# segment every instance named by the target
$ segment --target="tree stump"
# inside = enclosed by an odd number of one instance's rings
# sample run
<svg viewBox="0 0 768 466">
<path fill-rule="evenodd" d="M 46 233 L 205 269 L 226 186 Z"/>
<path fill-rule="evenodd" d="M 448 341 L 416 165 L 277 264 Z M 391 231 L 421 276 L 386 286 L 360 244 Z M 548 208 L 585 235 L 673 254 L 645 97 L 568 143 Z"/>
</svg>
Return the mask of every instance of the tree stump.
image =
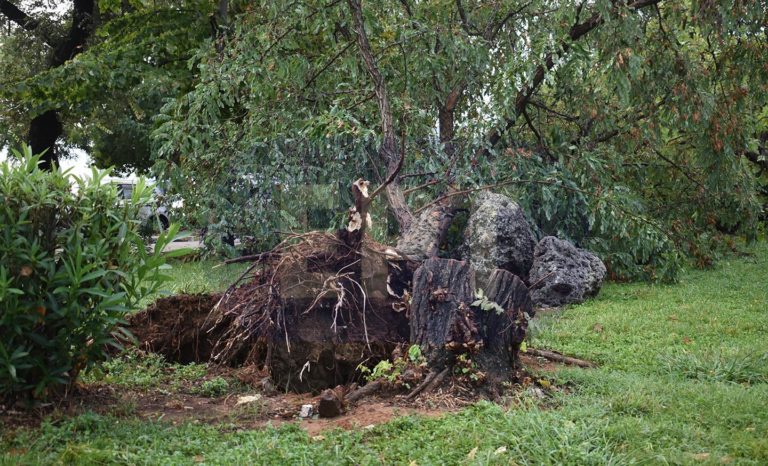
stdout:
<svg viewBox="0 0 768 466">
<path fill-rule="evenodd" d="M 411 343 L 420 345 L 422 353 L 435 372 L 454 365 L 459 354 L 466 354 L 476 366 L 477 370 L 499 377 L 506 377 L 515 366 L 520 345 L 524 339 L 528 316 L 533 312 L 527 288 L 519 278 L 508 271 L 496 270 L 491 275 L 487 297 L 498 304 L 503 311 L 481 309 L 472 305 L 475 298 L 473 287 L 473 271 L 467 262 L 433 258 L 428 260 L 415 272 L 413 280 L 413 296 L 410 312 Z"/>
<path fill-rule="evenodd" d="M 486 292 L 488 299 L 499 305 L 505 311 L 501 313 L 492 310 L 487 312 L 480 310 L 476 313 L 479 327 L 484 338 L 485 355 L 490 354 L 509 362 L 515 368 L 517 364 L 519 347 L 525 339 L 528 322 L 528 318 L 533 318 L 534 312 L 528 289 L 519 277 L 506 270 L 496 269 L 491 274 Z"/>
<path fill-rule="evenodd" d="M 436 370 L 441 370 L 446 367 L 452 365 L 456 354 L 475 351 L 481 345 L 478 330 L 473 320 L 473 313 L 470 305 L 474 297 L 472 286 L 473 272 L 468 263 L 450 259 L 431 258 L 425 261 L 416 271 L 413 278 L 413 295 L 410 312 L 410 326 L 411 342 L 420 346 L 429 366 Z"/>
</svg>

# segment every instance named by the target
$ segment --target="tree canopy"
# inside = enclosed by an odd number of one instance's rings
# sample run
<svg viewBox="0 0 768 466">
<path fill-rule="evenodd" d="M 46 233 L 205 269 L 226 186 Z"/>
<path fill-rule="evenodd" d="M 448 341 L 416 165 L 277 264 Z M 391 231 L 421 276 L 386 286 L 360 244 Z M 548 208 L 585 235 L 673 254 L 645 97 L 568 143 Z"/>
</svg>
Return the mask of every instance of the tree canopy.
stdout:
<svg viewBox="0 0 768 466">
<path fill-rule="evenodd" d="M 380 207 L 376 234 L 403 233 L 430 210 L 460 212 L 467 195 L 485 186 L 514 195 L 544 234 L 558 234 L 599 252 L 616 278 L 672 279 L 684 255 L 707 266 L 720 248 L 731 244 L 725 233 L 752 237 L 758 232 L 765 183 L 768 79 L 768 5 L 763 1 L 658 0 L 490 1 L 446 0 L 363 2 L 356 0 L 279 0 L 267 2 L 96 2 L 99 17 L 82 53 L 52 67 L 42 37 L 28 20 L 14 20 L 5 7 L 1 11 L 17 26 L 2 38 L 3 85 L 0 126 L 8 142 L 24 140 L 24 123 L 54 109 L 63 115 L 67 143 L 87 147 L 99 163 L 141 168 L 153 165 L 159 177 L 171 180 L 192 219 L 225 231 L 272 239 L 276 230 L 306 226 L 302 207 L 322 200 L 329 207 L 345 207 L 346 186 L 360 175 L 380 183 L 403 162 L 402 170 L 387 188 L 388 212 Z M 29 17 L 66 31 L 73 15 Z M 22 59 L 10 52 L 19 43 Z"/>
</svg>

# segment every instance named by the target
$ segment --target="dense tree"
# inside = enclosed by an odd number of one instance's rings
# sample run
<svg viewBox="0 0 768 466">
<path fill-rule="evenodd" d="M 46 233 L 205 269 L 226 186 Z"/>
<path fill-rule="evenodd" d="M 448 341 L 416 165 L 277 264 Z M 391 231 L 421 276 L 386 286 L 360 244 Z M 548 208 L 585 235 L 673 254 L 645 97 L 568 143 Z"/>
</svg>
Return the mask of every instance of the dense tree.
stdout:
<svg viewBox="0 0 768 466">
<path fill-rule="evenodd" d="M 608 261 L 615 276 L 661 277 L 674 272 L 679 252 L 691 252 L 706 264 L 717 228 L 752 233 L 759 210 L 754 178 L 742 155 L 754 140 L 765 98 L 766 2 L 653 1 L 484 1 L 262 2 L 232 5 L 230 32 L 195 57 L 199 78 L 193 90 L 164 107 L 154 138 L 163 172 L 176 180 L 191 208 L 213 210 L 212 218 L 233 229 L 264 235 L 283 223 L 298 225 L 294 209 L 271 208 L 278 198 L 298 200 L 307 185 L 364 175 L 380 181 L 398 165 L 401 152 L 405 153 L 405 170 L 387 187 L 388 203 L 401 235 L 400 246 L 427 256 L 436 253 L 466 192 L 487 185 L 516 194 L 543 232 L 564 235 L 596 250 Z"/>
<path fill-rule="evenodd" d="M 73 1 L 66 10 L 62 5 L 31 2 L 0 2 L 1 11 L 12 25 L 2 39 L 3 88 L 0 97 L 4 105 L 0 114 L 0 128 L 5 144 L 16 145 L 26 140 L 37 154 L 47 150 L 43 159 L 46 166 L 56 161 L 66 146 L 80 147 L 90 153 L 99 166 L 115 166 L 119 169 L 145 171 L 151 166 L 149 133 L 153 127 L 152 118 L 166 99 L 187 91 L 192 74 L 185 63 L 202 40 L 215 33 L 211 21 L 212 7 L 206 2 L 156 2 L 147 7 L 144 2 L 103 0 L 85 2 Z"/>
<path fill-rule="evenodd" d="M 569 0 L 495 1 L 447 0 L 375 2 L 324 0 L 252 2 L 121 2 L 100 0 L 87 21 L 73 21 L 79 2 L 64 17 L 16 14 L 20 4 L 2 1 L 4 15 L 16 25 L 3 40 L 4 87 L 1 126 L 8 142 L 26 138 L 19 125 L 52 111 L 68 142 L 88 149 L 99 163 L 144 169 L 154 162 L 158 175 L 172 181 L 188 212 L 200 225 L 271 239 L 275 230 L 306 228 L 317 211 L 304 209 L 322 199 L 326 208 L 348 206 L 347 185 L 359 175 L 380 183 L 404 161 L 402 170 L 386 188 L 387 209 L 376 205 L 374 235 L 400 234 L 400 246 L 420 255 L 449 254 L 443 249 L 470 192 L 489 186 L 516 196 L 543 234 L 558 234 L 597 251 L 608 263 L 615 277 L 671 278 L 682 253 L 708 264 L 723 232 L 754 235 L 760 210 L 759 181 L 765 179 L 766 83 L 766 2 L 758 1 Z M 48 37 L 68 38 L 76 29 L 91 36 L 58 64 L 43 45 Z M 23 50 L 23 64 L 9 52 L 10 46 Z"/>
<path fill-rule="evenodd" d="M 0 5 L 0 11 L 11 21 L 38 40 L 49 50 L 45 59 L 46 68 L 50 69 L 59 67 L 82 51 L 94 27 L 95 0 L 73 0 L 72 5 L 70 23 L 67 33 L 57 38 L 54 31 L 46 30 L 43 22 L 28 15 L 8 0 L 1 0 Z M 58 159 L 58 152 L 56 148 L 56 141 L 62 134 L 63 128 L 58 108 L 42 108 L 32 113 L 27 138 L 28 142 L 34 153 L 39 154 L 44 153 L 42 160 L 44 167 L 48 167 Z"/>
</svg>

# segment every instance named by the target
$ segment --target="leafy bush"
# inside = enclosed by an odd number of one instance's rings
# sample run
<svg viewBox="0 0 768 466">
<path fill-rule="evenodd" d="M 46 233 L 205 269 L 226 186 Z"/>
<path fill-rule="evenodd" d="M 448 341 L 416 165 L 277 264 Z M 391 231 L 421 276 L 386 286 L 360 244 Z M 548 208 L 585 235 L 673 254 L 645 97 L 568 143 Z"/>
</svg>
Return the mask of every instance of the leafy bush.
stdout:
<svg viewBox="0 0 768 466">
<path fill-rule="evenodd" d="M 19 162 L 6 161 L 0 165 L 0 334 L 0 396 L 11 398 L 28 393 L 40 398 L 54 389 L 72 383 L 80 372 L 105 359 L 108 345 L 119 347 L 118 338 L 128 336 L 122 327 L 124 315 L 136 308 L 141 298 L 157 291 L 167 277 L 162 273 L 166 258 L 160 253 L 179 229 L 175 225 L 158 238 L 154 252 L 150 252 L 138 232 L 138 210 L 151 193 L 143 180 L 139 180 L 130 202 L 119 202 L 116 187 L 102 182 L 107 173 L 93 169 L 91 179 L 81 179 L 62 171 L 45 172 L 38 168 L 39 157 L 33 156 L 27 148 L 23 154 L 16 153 Z"/>
</svg>

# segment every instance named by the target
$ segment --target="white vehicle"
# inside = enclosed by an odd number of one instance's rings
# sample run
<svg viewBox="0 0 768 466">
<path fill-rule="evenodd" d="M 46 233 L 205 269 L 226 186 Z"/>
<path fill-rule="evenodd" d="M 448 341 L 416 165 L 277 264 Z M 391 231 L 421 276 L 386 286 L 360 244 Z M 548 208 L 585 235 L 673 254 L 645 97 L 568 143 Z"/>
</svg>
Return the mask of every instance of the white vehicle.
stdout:
<svg viewBox="0 0 768 466">
<path fill-rule="evenodd" d="M 153 219 L 158 222 L 163 230 L 167 229 L 170 223 L 169 216 L 169 211 L 163 202 L 165 194 L 163 189 L 155 184 L 153 191 L 152 202 L 141 207 L 139 212 L 139 216 L 142 221 L 146 221 Z M 121 202 L 131 199 L 134 190 L 136 185 L 136 180 L 128 178 L 109 178 L 108 182 L 117 186 L 118 190 L 118 195 Z"/>
</svg>

